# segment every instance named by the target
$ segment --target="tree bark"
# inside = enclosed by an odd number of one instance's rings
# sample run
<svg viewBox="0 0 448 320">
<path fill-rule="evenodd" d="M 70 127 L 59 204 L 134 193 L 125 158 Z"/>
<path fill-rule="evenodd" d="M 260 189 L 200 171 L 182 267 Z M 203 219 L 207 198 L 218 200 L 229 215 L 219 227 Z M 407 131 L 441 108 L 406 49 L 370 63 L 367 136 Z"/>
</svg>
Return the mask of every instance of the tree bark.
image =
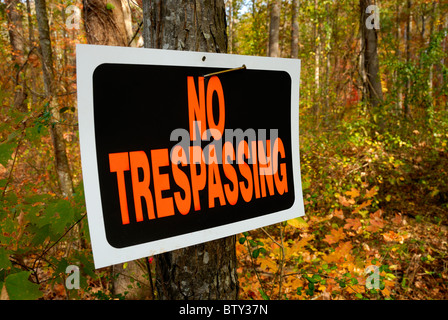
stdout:
<svg viewBox="0 0 448 320">
<path fill-rule="evenodd" d="M 366 8 L 373 3 L 371 0 L 360 0 L 361 19 L 360 24 L 362 32 L 362 53 L 364 57 L 364 65 L 363 65 L 366 75 L 366 79 L 367 83 L 363 83 L 368 95 L 368 99 L 374 110 L 379 106 L 383 99 L 381 80 L 379 74 L 379 62 L 377 50 L 378 44 L 378 36 L 376 28 L 366 28 L 366 21 L 367 17 Z"/>
<path fill-rule="evenodd" d="M 222 53 L 227 52 L 227 45 L 226 24 L 225 7 L 221 0 L 217 1 L 204 0 L 188 1 L 166 1 L 157 0 L 153 1 L 143 1 L 144 23 L 143 25 L 144 47 L 151 48 L 192 51 L 213 52 Z"/>
<path fill-rule="evenodd" d="M 435 24 L 435 20 L 436 22 L 438 17 L 437 3 L 435 0 L 432 4 L 430 30 L 427 42 L 428 46 L 429 46 L 432 40 L 434 31 Z M 428 84 L 428 95 L 429 101 L 428 101 L 431 106 L 434 104 L 433 91 L 434 66 L 431 62 L 429 67 Z"/>
<path fill-rule="evenodd" d="M 27 95 L 21 83 L 20 78 L 21 68 L 24 61 L 24 39 L 22 19 L 22 12 L 17 7 L 20 2 L 17 0 L 6 0 L 6 10 L 8 21 L 8 30 L 12 52 L 12 58 L 13 62 L 17 67 L 17 71 L 14 76 L 14 81 L 15 91 L 13 104 L 15 109 L 17 109 L 22 112 L 26 112 L 27 110 L 26 101 Z"/>
<path fill-rule="evenodd" d="M 279 57 L 279 37 L 280 15 L 280 11 L 281 5 L 280 0 L 273 0 L 271 3 L 270 19 L 269 36 L 269 50 L 268 55 L 271 57 Z"/>
<path fill-rule="evenodd" d="M 315 19 L 317 20 L 313 21 L 314 28 L 313 26 L 315 47 L 315 63 L 314 82 L 315 80 L 314 87 L 314 94 L 313 113 L 316 117 L 319 113 L 320 95 L 320 62 L 321 50 L 320 27 L 320 20 L 318 16 L 318 1 L 314 0 L 314 5 Z"/>
<path fill-rule="evenodd" d="M 91 44 L 118 46 L 128 46 L 128 45 L 132 38 L 132 26 L 130 16 L 130 10 L 126 1 L 118 0 L 83 0 L 83 12 L 86 30 L 87 42 Z"/>
<path fill-rule="evenodd" d="M 400 15 L 400 1 L 397 0 L 396 5 L 396 29 L 397 27 L 396 36 L 396 57 L 398 63 L 401 59 L 401 55 L 400 42 L 401 36 Z M 400 76 L 398 71 L 395 71 L 395 81 L 397 88 L 397 100 L 396 104 L 397 114 L 398 114 L 403 111 L 403 102 L 402 85 L 400 80 L 399 77 Z"/>
<path fill-rule="evenodd" d="M 71 197 L 73 193 L 73 185 L 70 168 L 66 151 L 66 146 L 62 130 L 60 126 L 60 114 L 54 99 L 55 93 L 53 60 L 49 26 L 46 8 L 46 4 L 45 0 L 35 0 L 36 12 L 36 16 L 38 24 L 39 38 L 40 47 L 42 58 L 42 66 L 45 90 L 49 110 L 51 114 L 52 123 L 49 127 L 52 139 L 54 150 L 56 171 L 58 176 L 59 187 L 61 192 L 64 197 Z"/>
<path fill-rule="evenodd" d="M 411 43 L 412 16 L 411 8 L 412 4 L 411 0 L 407 0 L 407 13 L 406 34 L 405 38 L 406 44 L 406 64 L 409 64 L 411 60 L 411 51 L 410 47 Z M 406 92 L 404 108 L 404 116 L 409 118 L 410 112 L 411 90 L 411 83 L 410 76 L 408 76 L 406 83 Z"/>
<path fill-rule="evenodd" d="M 297 59 L 298 58 L 299 50 L 298 46 L 299 34 L 299 25 L 298 21 L 299 11 L 299 0 L 292 0 L 292 17 L 291 44 L 291 58 Z"/>
<path fill-rule="evenodd" d="M 236 268 L 235 236 L 233 236 L 161 254 L 155 257 L 156 265 L 156 284 L 159 300 L 179 300 L 188 299 L 192 300 L 211 299 L 238 299 L 238 282 Z M 163 0 L 143 1 L 144 25 L 144 44 L 146 48 L 156 48 L 177 50 L 226 53 L 227 49 L 226 22 L 224 1 L 197 0 L 195 1 Z"/>
</svg>

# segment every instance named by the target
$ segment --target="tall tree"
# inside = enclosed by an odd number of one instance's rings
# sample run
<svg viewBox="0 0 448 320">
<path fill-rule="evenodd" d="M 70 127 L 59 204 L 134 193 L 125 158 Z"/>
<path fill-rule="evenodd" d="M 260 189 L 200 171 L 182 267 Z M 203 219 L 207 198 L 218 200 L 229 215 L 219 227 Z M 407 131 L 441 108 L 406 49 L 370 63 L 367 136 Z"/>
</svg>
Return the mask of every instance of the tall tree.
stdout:
<svg viewBox="0 0 448 320">
<path fill-rule="evenodd" d="M 271 57 L 279 57 L 280 53 L 279 48 L 279 33 L 280 21 L 281 1 L 279 0 L 271 1 L 270 15 L 269 38 L 269 48 L 268 55 Z"/>
<path fill-rule="evenodd" d="M 316 115 L 319 113 L 320 93 L 320 66 L 321 46 L 320 29 L 321 31 L 320 24 L 320 15 L 319 11 L 318 0 L 314 0 L 314 16 L 313 27 L 314 45 L 315 43 L 314 50 L 315 65 L 314 80 L 314 93 L 313 114 Z"/>
<path fill-rule="evenodd" d="M 366 22 L 368 17 L 367 12 L 367 8 L 374 3 L 372 0 L 360 0 L 360 15 L 361 41 L 362 47 L 361 47 L 363 59 L 363 66 L 366 77 L 365 82 L 363 85 L 366 90 L 370 104 L 374 109 L 379 106 L 383 99 L 382 88 L 379 72 L 378 45 L 378 35 L 376 27 L 372 26 L 367 27 Z M 377 14 L 379 13 L 371 12 L 369 9 L 370 14 Z"/>
<path fill-rule="evenodd" d="M 412 14 L 411 10 L 412 4 L 411 0 L 407 0 L 406 4 L 407 14 L 407 19 L 405 31 L 405 42 L 406 60 L 406 64 L 409 65 L 411 61 L 411 40 L 412 18 Z M 404 106 L 404 117 L 408 117 L 410 113 L 411 84 L 410 75 L 408 75 L 406 83 L 405 101 Z"/>
<path fill-rule="evenodd" d="M 398 0 L 396 2 L 396 32 L 395 36 L 396 46 L 396 59 L 398 63 L 401 59 L 400 38 L 401 40 L 400 9 L 400 1 Z M 399 73 L 397 69 L 395 72 L 395 81 L 397 85 L 397 95 L 396 108 L 398 112 L 402 112 L 403 108 L 403 95 L 402 86 L 399 77 Z"/>
<path fill-rule="evenodd" d="M 60 113 L 55 98 L 56 93 L 52 51 L 52 46 L 50 36 L 50 32 L 45 0 L 36 0 L 35 3 L 38 26 L 40 50 L 42 57 L 42 67 L 46 97 L 47 101 L 46 104 L 51 115 L 52 123 L 49 128 L 51 134 L 54 151 L 56 171 L 58 176 L 59 187 L 61 192 L 64 197 L 71 197 L 73 193 L 73 183 L 68 159 L 66 151 L 66 144 L 63 136 L 63 132 L 60 123 Z"/>
<path fill-rule="evenodd" d="M 298 58 L 299 50 L 298 46 L 299 34 L 299 25 L 298 21 L 299 9 L 299 0 L 292 0 L 292 16 L 291 23 L 292 27 L 291 32 L 291 58 L 295 58 L 296 59 Z"/>
<path fill-rule="evenodd" d="M 22 19 L 22 11 L 17 7 L 21 4 L 19 0 L 6 0 L 6 10 L 8 21 L 8 30 L 12 52 L 12 59 L 15 66 L 14 82 L 15 87 L 14 102 L 14 107 L 23 112 L 27 112 L 27 107 L 25 101 L 27 95 L 20 80 L 20 75 L 24 61 L 24 39 Z"/>
<path fill-rule="evenodd" d="M 235 236 L 221 239 L 161 254 L 155 257 L 158 295 L 161 300 L 171 299 L 175 300 L 186 299 L 196 300 L 201 299 L 236 299 L 238 295 L 238 282 L 236 270 Z M 176 50 L 227 53 L 227 44 L 225 6 L 223 0 L 212 1 L 206 0 L 189 1 L 185 0 L 157 0 L 153 1 L 143 1 L 144 27 L 144 47 L 149 48 L 159 48 Z"/>
</svg>

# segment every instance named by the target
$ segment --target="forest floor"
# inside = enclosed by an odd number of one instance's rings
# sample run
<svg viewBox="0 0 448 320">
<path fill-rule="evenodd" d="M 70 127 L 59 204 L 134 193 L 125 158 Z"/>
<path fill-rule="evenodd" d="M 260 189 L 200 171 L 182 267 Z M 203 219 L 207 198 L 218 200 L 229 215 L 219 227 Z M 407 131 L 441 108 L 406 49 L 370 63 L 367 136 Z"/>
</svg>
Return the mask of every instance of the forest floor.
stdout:
<svg viewBox="0 0 448 320">
<path fill-rule="evenodd" d="M 301 165 L 302 187 L 305 210 L 305 216 L 282 223 L 246 232 L 237 236 L 238 275 L 240 288 L 239 298 L 243 300 L 281 299 L 298 300 L 324 299 L 329 300 L 391 299 L 398 300 L 448 300 L 448 132 L 440 125 L 440 132 L 420 132 L 413 128 L 410 132 L 396 132 L 392 130 L 381 134 L 371 130 L 363 119 L 346 123 L 338 128 L 318 133 L 301 129 Z M 109 269 L 101 269 L 82 279 L 88 283 L 75 293 L 79 299 L 117 299 L 111 294 Z M 64 299 L 69 293 L 62 283 L 48 284 L 40 288 L 45 293 L 43 299 Z M 155 264 L 151 264 L 153 279 Z M 131 286 L 141 285 L 132 282 Z"/>
<path fill-rule="evenodd" d="M 419 300 L 448 300 L 448 231 L 447 220 L 435 222 L 432 218 L 435 214 L 440 215 L 439 209 L 435 212 L 424 206 L 414 206 L 412 211 L 401 211 L 400 215 L 395 216 L 395 223 L 388 224 L 386 232 L 382 233 L 383 239 L 372 237 L 368 239 L 359 235 L 350 238 L 353 243 L 361 244 L 366 251 L 374 252 L 381 264 L 388 266 L 388 273 L 393 281 L 388 288 L 390 292 L 387 296 L 371 294 L 367 295 L 365 290 L 362 297 L 370 299 Z M 241 264 L 239 271 L 242 290 L 241 299 L 257 299 L 268 298 L 256 291 L 260 287 L 256 278 L 250 276 L 257 269 L 259 273 L 263 273 L 263 261 L 252 262 L 243 244 L 237 250 Z M 282 298 L 291 299 L 358 299 L 348 290 L 343 290 L 328 292 L 325 284 L 311 295 L 303 295 L 290 294 L 296 292 L 297 287 L 293 287 L 289 294 L 284 294 Z M 262 283 L 267 283 L 269 277 L 260 276 Z M 304 220 L 308 222 L 313 219 L 308 216 Z M 257 237 L 262 239 L 263 235 L 259 233 Z M 385 216 L 385 220 L 394 218 Z M 296 242 L 301 240 L 298 234 Z M 353 250 L 349 255 L 356 255 Z M 279 298 L 273 294 L 272 298 Z M 278 285 L 274 288 L 278 291 Z M 286 262 L 289 257 L 285 257 Z"/>
<path fill-rule="evenodd" d="M 381 134 L 370 128 L 366 122 L 359 120 L 344 124 L 338 128 L 319 133 L 301 129 L 301 162 L 302 184 L 305 207 L 305 216 L 274 227 L 265 228 L 264 232 L 254 231 L 243 236 L 237 249 L 241 267 L 239 271 L 243 299 L 394 299 L 403 300 L 448 299 L 448 154 L 446 150 L 448 134 L 442 123 L 439 132 L 420 132 L 410 125 L 408 131 L 394 128 Z M 376 287 L 373 266 L 378 267 L 378 279 Z M 367 279 L 372 285 L 368 286 Z"/>
</svg>

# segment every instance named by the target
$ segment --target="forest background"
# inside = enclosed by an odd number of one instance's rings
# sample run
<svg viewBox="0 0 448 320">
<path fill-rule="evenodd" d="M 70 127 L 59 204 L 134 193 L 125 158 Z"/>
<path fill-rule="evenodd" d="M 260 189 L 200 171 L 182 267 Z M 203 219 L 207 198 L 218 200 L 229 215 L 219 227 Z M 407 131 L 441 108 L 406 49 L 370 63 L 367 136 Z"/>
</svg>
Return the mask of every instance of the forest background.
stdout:
<svg viewBox="0 0 448 320">
<path fill-rule="evenodd" d="M 306 216 L 237 235 L 239 299 L 448 299 L 448 148 L 448 1 L 390 0 L 376 1 L 377 19 L 370 28 L 374 34 L 378 63 L 378 85 L 381 90 L 374 98 L 369 92 L 369 74 L 365 64 L 365 34 L 362 30 L 369 16 L 360 8 L 370 1 L 310 0 L 226 0 L 228 53 L 301 59 L 300 110 L 300 155 Z M 89 36 L 81 13 L 86 11 L 86 5 L 101 4 L 98 8 L 111 16 L 119 12 L 126 21 L 127 35 L 124 45 L 141 47 L 142 2 L 138 0 L 121 1 L 45 1 L 51 42 L 42 45 L 43 24 L 39 22 L 37 1 L 3 0 L 0 5 L 0 299 L 158 299 L 153 284 L 155 271 L 151 256 L 136 262 L 136 266 L 145 271 L 142 276 L 125 263 L 118 272 L 112 268 L 94 269 L 84 202 L 77 122 L 75 44 L 87 42 Z M 69 266 L 76 266 L 79 271 L 79 284 L 73 281 Z M 116 284 L 120 274 L 126 274 L 124 286 Z M 54 60 L 46 61 L 48 47 Z M 43 66 L 50 64 L 54 71 L 49 73 Z"/>
</svg>

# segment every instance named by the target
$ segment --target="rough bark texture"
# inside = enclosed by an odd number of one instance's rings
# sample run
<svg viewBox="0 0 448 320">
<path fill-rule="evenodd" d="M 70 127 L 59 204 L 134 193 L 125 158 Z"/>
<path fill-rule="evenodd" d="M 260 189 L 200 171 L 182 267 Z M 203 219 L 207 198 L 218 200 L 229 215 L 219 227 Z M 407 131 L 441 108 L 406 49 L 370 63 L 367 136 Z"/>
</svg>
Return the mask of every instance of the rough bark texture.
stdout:
<svg viewBox="0 0 448 320">
<path fill-rule="evenodd" d="M 70 168 L 66 152 L 66 145 L 60 125 L 60 113 L 53 99 L 55 94 L 54 83 L 54 74 L 52 52 L 49 27 L 45 0 L 35 0 L 36 12 L 36 16 L 38 24 L 40 49 L 42 56 L 42 66 L 45 90 L 48 102 L 48 108 L 51 113 L 52 123 L 49 128 L 51 134 L 55 157 L 55 164 L 60 190 L 64 197 L 71 197 L 73 193 L 73 185 Z"/>
<path fill-rule="evenodd" d="M 270 18 L 269 37 L 269 50 L 268 55 L 271 57 L 279 57 L 279 34 L 280 16 L 280 12 L 281 4 L 279 0 L 274 0 L 271 4 Z"/>
<path fill-rule="evenodd" d="M 161 254 L 155 257 L 156 265 L 156 284 L 159 300 L 175 300 L 188 299 L 192 300 L 213 299 L 238 299 L 238 282 L 236 270 L 235 236 L 229 237 Z M 223 53 L 227 52 L 227 42 L 224 1 L 204 0 L 189 1 L 169 0 L 159 1 L 143 1 L 144 23 L 144 37 L 145 47 L 165 49 Z"/>
<path fill-rule="evenodd" d="M 379 72 L 379 62 L 377 50 L 378 42 L 378 36 L 376 28 L 367 29 L 366 24 L 366 20 L 368 16 L 366 13 L 366 8 L 374 2 L 370 0 L 360 0 L 361 19 L 362 39 L 362 51 L 364 58 L 364 68 L 366 75 L 366 83 L 364 85 L 367 89 L 368 98 L 372 107 L 375 108 L 383 101 L 382 87 Z"/>
<path fill-rule="evenodd" d="M 144 19 L 143 30 L 145 47 L 153 48 L 191 51 L 212 52 L 223 53 L 227 52 L 227 44 L 225 6 L 223 1 L 204 0 L 188 1 L 170 0 L 166 1 L 158 0 L 152 1 L 143 1 Z"/>
<path fill-rule="evenodd" d="M 221 239 L 162 254 L 156 257 L 157 274 L 156 285 L 158 292 L 159 299 L 164 300 L 229 300 L 238 298 L 238 281 L 236 269 L 235 237 L 232 236 Z"/>
<path fill-rule="evenodd" d="M 405 33 L 406 33 L 405 40 L 406 60 L 406 64 L 409 65 L 411 58 L 411 47 L 410 49 L 411 41 L 412 18 L 412 14 L 411 9 L 412 5 L 411 0 L 407 0 L 406 4 L 407 14 L 407 19 Z M 409 77 L 406 82 L 405 100 L 404 107 L 404 116 L 407 117 L 410 115 L 410 109 L 411 85 L 411 81 Z"/>
<path fill-rule="evenodd" d="M 86 30 L 87 42 L 91 44 L 118 46 L 127 46 L 132 38 L 132 27 L 130 17 L 130 10 L 127 1 L 117 0 L 83 0 L 83 12 Z"/>
<path fill-rule="evenodd" d="M 17 7 L 19 0 L 6 0 L 6 10 L 8 21 L 8 30 L 12 52 L 12 59 L 18 70 L 14 76 L 15 82 L 14 107 L 23 112 L 27 112 L 27 107 L 25 102 L 27 95 L 21 83 L 20 78 L 21 67 L 24 62 L 24 40 L 22 18 L 22 12 Z"/>
<path fill-rule="evenodd" d="M 318 10 L 318 1 L 314 0 L 314 9 L 316 16 L 317 20 L 313 22 L 313 29 L 315 45 L 315 59 L 314 82 L 315 80 L 314 89 L 313 113 L 316 117 L 319 114 L 320 110 L 319 106 L 321 101 L 320 100 L 320 68 L 321 46 L 321 40 L 319 36 L 321 28 L 319 18 L 317 14 Z"/>
<path fill-rule="evenodd" d="M 299 13 L 299 0 L 292 0 L 292 18 L 291 43 L 291 58 L 293 58 L 297 59 L 298 57 L 299 50 L 298 46 L 299 34 L 299 25 L 298 21 Z"/>
</svg>

